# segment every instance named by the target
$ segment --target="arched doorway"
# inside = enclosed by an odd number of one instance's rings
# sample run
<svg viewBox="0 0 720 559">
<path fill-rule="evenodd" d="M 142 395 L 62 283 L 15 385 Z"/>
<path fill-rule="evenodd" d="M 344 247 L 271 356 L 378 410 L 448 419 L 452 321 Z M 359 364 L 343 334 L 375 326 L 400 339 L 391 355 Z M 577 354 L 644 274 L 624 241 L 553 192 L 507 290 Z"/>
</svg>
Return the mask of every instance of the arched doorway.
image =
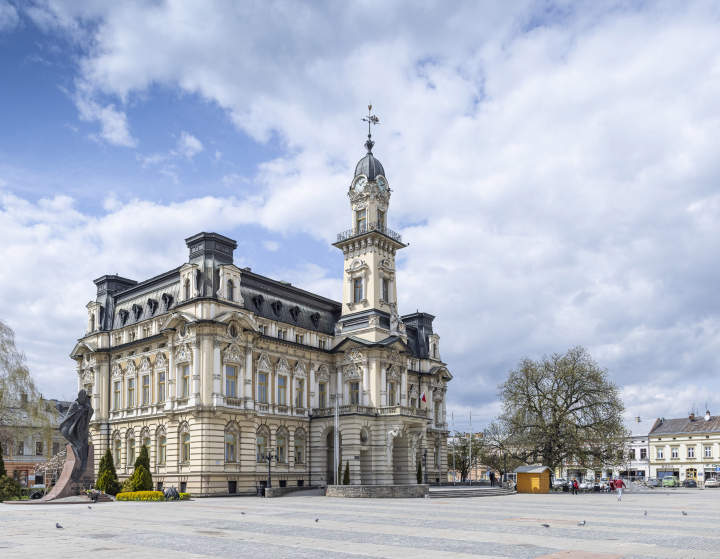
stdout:
<svg viewBox="0 0 720 559">
<path fill-rule="evenodd" d="M 360 440 L 361 448 L 359 456 L 360 456 L 360 480 L 362 485 L 370 485 L 374 482 L 373 478 L 372 447 L 371 434 L 368 427 L 362 427 L 360 431 Z"/>
<path fill-rule="evenodd" d="M 397 485 L 410 483 L 409 464 L 409 449 L 408 438 L 403 434 L 394 438 L 393 451 L 393 483 Z"/>
</svg>

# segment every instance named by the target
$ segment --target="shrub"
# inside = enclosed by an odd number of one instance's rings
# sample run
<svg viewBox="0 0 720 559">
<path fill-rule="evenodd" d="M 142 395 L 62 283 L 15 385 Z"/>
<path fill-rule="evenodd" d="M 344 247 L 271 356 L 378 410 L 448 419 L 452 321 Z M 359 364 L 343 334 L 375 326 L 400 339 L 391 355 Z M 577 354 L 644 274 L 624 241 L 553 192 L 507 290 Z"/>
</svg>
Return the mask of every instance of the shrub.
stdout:
<svg viewBox="0 0 720 559">
<path fill-rule="evenodd" d="M 96 489 L 104 492 L 110 495 L 117 495 L 122 490 L 122 486 L 115 476 L 113 471 L 107 470 L 98 479 L 95 485 Z"/>
<path fill-rule="evenodd" d="M 118 501 L 164 501 L 165 498 L 162 492 L 158 491 L 137 491 L 135 492 L 126 492 L 120 493 L 116 496 Z"/>
<path fill-rule="evenodd" d="M 0 477 L 0 501 L 6 501 L 20 499 L 22 493 L 20 484 L 13 478 L 5 475 L 5 476 Z"/>
<path fill-rule="evenodd" d="M 350 476 L 349 465 L 349 461 L 346 461 L 346 466 L 343 477 L 343 482 L 342 480 L 343 485 L 350 485 Z"/>
<path fill-rule="evenodd" d="M 3 457 L 2 459 L 3 454 L 2 443 L 0 443 L 0 477 L 3 477 L 7 475 L 6 470 L 4 464 Z"/>
<path fill-rule="evenodd" d="M 179 493 L 180 497 L 180 500 L 190 500 L 191 494 L 189 493 Z"/>
<path fill-rule="evenodd" d="M 131 485 L 130 491 L 139 492 L 152 491 L 153 487 L 152 476 L 143 464 L 138 464 L 130 479 Z"/>
</svg>

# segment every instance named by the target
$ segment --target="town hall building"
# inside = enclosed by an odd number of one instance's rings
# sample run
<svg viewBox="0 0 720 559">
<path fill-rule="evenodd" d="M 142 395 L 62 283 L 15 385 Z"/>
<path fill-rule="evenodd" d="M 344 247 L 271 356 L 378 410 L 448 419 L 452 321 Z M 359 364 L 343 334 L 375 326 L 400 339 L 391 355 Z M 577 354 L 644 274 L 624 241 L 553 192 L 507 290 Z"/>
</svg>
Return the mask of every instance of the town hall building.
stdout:
<svg viewBox="0 0 720 559">
<path fill-rule="evenodd" d="M 265 484 L 270 466 L 274 486 L 333 485 L 337 477 L 337 463 L 349 464 L 351 484 L 416 484 L 417 465 L 421 462 L 430 482 L 447 479 L 446 390 L 452 377 L 441 357 L 439 336 L 433 330 L 434 315 L 423 312 L 400 315 L 397 302 L 396 253 L 405 247 L 400 235 L 388 228 L 391 189 L 383 167 L 372 153 L 374 143 L 368 134 L 367 153 L 357 165 L 349 187 L 351 229 L 338 234 L 334 245 L 342 254 L 344 284 L 341 303 L 233 265 L 237 242 L 218 233 L 199 233 L 185 240 L 189 259 L 179 267 L 141 282 L 110 274 L 96 279 L 97 298 L 88 304 L 87 330 L 70 355 L 77 363 L 79 386 L 91 394 L 95 412 L 90 426 L 96 466 L 108 447 L 112 452 L 120 480 L 129 476 L 143 443 L 148 448 L 154 481 L 159 488 L 172 486 L 199 495 L 247 492 Z"/>
</svg>

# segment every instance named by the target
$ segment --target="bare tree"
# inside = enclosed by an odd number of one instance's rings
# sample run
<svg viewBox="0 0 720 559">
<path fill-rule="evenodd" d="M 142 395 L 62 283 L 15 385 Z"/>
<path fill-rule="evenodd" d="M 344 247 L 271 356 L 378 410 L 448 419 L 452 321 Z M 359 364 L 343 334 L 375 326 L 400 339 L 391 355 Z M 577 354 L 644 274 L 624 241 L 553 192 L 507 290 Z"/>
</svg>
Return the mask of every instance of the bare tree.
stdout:
<svg viewBox="0 0 720 559">
<path fill-rule="evenodd" d="M 513 456 L 523 463 L 547 465 L 554 470 L 564 462 L 572 463 L 584 467 L 591 467 L 597 464 L 616 464 L 622 454 L 629 435 L 624 426 L 622 416 L 625 409 L 620 397 L 619 388 L 609 380 L 607 370 L 601 369 L 584 348 L 576 347 L 563 354 L 544 356 L 539 362 L 524 357 L 515 369 L 511 370 L 506 381 L 499 385 L 499 396 L 502 401 L 502 410 L 494 427 L 497 437 L 496 450 L 510 449 Z"/>
<path fill-rule="evenodd" d="M 472 437 L 472 446 L 471 443 L 471 437 L 466 433 L 462 434 L 456 434 L 454 443 L 448 443 L 448 468 L 452 468 L 454 463 L 455 469 L 464 483 L 468 477 L 473 465 L 477 465 L 481 446 L 481 440 L 477 437 Z"/>
<path fill-rule="evenodd" d="M 9 454 L 13 453 L 17 444 L 33 434 L 39 433 L 45 441 L 45 448 L 49 448 L 53 432 L 58 424 L 58 413 L 54 406 L 44 400 L 33 379 L 30 371 L 26 364 L 25 354 L 16 347 L 14 331 L 0 319 L 0 436 L 3 440 L 3 446 L 9 450 Z"/>
</svg>

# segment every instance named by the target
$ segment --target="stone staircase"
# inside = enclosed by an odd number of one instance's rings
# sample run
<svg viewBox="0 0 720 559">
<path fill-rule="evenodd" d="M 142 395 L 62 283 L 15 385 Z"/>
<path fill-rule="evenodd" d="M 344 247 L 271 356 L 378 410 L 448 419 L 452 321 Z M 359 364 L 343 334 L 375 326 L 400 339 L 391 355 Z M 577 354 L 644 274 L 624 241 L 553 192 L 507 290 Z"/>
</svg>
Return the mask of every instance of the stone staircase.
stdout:
<svg viewBox="0 0 720 559">
<path fill-rule="evenodd" d="M 460 498 L 483 497 L 491 497 L 511 495 L 515 493 L 513 490 L 505 489 L 499 487 L 477 486 L 442 486 L 440 487 L 431 487 L 429 491 L 429 498 Z"/>
</svg>

